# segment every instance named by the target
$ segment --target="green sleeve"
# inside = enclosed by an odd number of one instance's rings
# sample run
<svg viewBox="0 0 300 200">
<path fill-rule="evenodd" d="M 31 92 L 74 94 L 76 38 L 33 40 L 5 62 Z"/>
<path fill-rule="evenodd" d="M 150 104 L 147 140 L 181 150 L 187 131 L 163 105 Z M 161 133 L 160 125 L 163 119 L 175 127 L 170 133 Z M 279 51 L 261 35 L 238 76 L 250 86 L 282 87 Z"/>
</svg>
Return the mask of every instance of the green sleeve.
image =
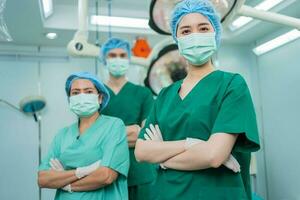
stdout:
<svg viewBox="0 0 300 200">
<path fill-rule="evenodd" d="M 219 107 L 219 111 L 212 130 L 212 133 L 220 133 L 220 132 L 232 134 L 238 134 L 238 138 L 234 147 L 232 151 L 243 152 L 251 152 L 259 150 L 260 147 L 259 142 L 259 138 L 255 112 L 250 92 L 246 83 L 242 76 L 238 75 L 235 75 L 232 80 L 227 89 L 221 103 Z"/>
<path fill-rule="evenodd" d="M 49 164 L 51 158 L 57 158 L 59 157 L 60 147 L 60 138 L 63 131 L 64 133 L 65 129 L 62 129 L 57 133 L 52 142 L 48 151 L 47 155 L 43 158 L 39 167 L 39 171 L 49 170 L 51 166 Z"/>
<path fill-rule="evenodd" d="M 105 142 L 104 149 L 103 148 L 104 154 L 101 163 L 102 166 L 108 167 L 127 177 L 129 169 L 129 153 L 125 126 L 124 124 L 121 120 L 117 119 L 116 120 L 112 127 L 111 132 L 108 133 L 112 136 L 110 136 L 108 141 Z"/>
<path fill-rule="evenodd" d="M 141 117 L 141 121 L 144 121 L 148 116 L 150 112 L 154 102 L 153 96 L 151 92 L 146 88 L 143 89 L 145 89 L 142 107 Z"/>
</svg>

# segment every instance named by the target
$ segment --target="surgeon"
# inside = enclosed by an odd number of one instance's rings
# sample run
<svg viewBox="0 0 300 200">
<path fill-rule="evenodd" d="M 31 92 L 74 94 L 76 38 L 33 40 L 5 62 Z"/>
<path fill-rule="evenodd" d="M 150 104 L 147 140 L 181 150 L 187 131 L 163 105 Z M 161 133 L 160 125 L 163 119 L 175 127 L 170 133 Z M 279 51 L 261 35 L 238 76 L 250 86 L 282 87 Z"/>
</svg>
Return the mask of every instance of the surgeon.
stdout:
<svg viewBox="0 0 300 200">
<path fill-rule="evenodd" d="M 149 116 L 136 144 L 135 155 L 138 160 L 153 163 L 159 163 L 160 165 L 156 182 L 158 196 L 157 200 L 250 200 L 251 196 L 250 175 L 249 176 L 250 153 L 256 151 L 260 148 L 256 117 L 252 100 L 248 87 L 243 77 L 239 74 L 216 70 L 212 62 L 212 56 L 220 48 L 221 32 L 221 26 L 220 19 L 213 6 L 208 0 L 183 0 L 177 4 L 173 11 L 170 23 L 174 40 L 178 45 L 180 54 L 184 57 L 189 66 L 186 78 L 171 85 L 161 91 Z M 236 168 L 239 164 L 241 168 Z"/>
<path fill-rule="evenodd" d="M 48 153 L 40 165 L 38 175 L 38 183 L 40 187 L 56 189 L 55 200 L 97 200 L 128 199 L 127 184 L 127 176 L 129 168 L 129 154 L 128 150 L 125 125 L 120 119 L 103 115 L 102 111 L 107 105 L 110 98 L 109 94 L 104 85 L 96 76 L 86 72 L 79 72 L 69 76 L 66 82 L 65 90 L 68 97 L 70 110 L 78 116 L 78 121 L 73 124 L 62 129 L 58 132 L 54 138 Z M 59 112 L 56 117 L 60 117 Z"/>
<path fill-rule="evenodd" d="M 125 123 L 129 150 L 130 154 L 130 166 L 128 178 L 128 182 L 129 200 L 152 200 L 156 194 L 153 189 L 156 172 L 154 164 L 144 163 L 138 163 L 135 158 L 134 153 L 135 144 L 140 130 L 153 105 L 153 98 L 149 89 L 129 82 L 126 78 L 126 73 L 130 65 L 131 52 L 129 43 L 119 38 L 112 38 L 102 45 L 101 56 L 109 72 L 109 78 L 107 84 L 107 88 L 111 97 L 110 101 L 107 106 L 103 111 L 104 114 L 120 118 Z"/>
</svg>

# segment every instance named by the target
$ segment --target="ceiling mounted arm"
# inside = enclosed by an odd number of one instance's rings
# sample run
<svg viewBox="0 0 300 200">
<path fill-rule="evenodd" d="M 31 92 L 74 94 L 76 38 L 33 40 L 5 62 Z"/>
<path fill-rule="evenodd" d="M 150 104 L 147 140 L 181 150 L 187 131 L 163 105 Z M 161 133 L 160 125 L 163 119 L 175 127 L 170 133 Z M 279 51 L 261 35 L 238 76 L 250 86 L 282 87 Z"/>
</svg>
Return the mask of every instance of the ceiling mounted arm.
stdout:
<svg viewBox="0 0 300 200">
<path fill-rule="evenodd" d="M 288 16 L 280 14 L 267 11 L 260 10 L 253 8 L 249 6 L 243 5 L 238 12 L 239 15 L 250 17 L 270 22 L 288 26 L 295 28 L 299 30 L 300 30 L 300 19 L 293 17 Z"/>
<path fill-rule="evenodd" d="M 100 48 L 93 44 L 89 43 L 88 42 L 88 5 L 89 0 L 78 0 L 78 30 L 75 34 L 73 39 L 68 43 L 67 49 L 70 55 L 75 56 L 98 57 L 99 56 Z"/>
</svg>

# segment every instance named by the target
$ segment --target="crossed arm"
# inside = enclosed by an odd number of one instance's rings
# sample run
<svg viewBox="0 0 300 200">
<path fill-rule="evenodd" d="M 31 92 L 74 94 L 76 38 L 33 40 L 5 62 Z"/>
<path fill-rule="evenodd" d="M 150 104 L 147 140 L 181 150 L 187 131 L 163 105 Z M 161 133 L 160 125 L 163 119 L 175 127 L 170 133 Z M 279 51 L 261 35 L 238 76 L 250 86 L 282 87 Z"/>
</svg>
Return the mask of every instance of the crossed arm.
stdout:
<svg viewBox="0 0 300 200">
<path fill-rule="evenodd" d="M 143 161 L 153 163 L 162 163 L 165 167 L 178 170 L 198 170 L 210 168 L 217 168 L 221 166 L 223 162 L 227 160 L 237 139 L 237 135 L 230 134 L 224 133 L 216 133 L 211 136 L 208 141 L 204 141 L 195 145 L 188 149 L 185 149 L 185 140 L 177 141 L 149 141 L 138 139 L 136 144 L 135 155 L 138 161 Z"/>
<path fill-rule="evenodd" d="M 75 170 L 58 171 L 52 170 L 44 171 L 40 171 L 38 174 L 38 183 L 40 187 L 45 188 L 49 188 L 56 189 L 61 188 L 67 185 L 71 184 L 72 191 L 89 191 L 99 189 L 111 184 L 116 180 L 118 176 L 117 172 L 109 168 L 105 167 L 100 167 L 100 168 L 96 170 L 89 175 L 81 179 L 78 179 L 75 175 Z"/>
</svg>

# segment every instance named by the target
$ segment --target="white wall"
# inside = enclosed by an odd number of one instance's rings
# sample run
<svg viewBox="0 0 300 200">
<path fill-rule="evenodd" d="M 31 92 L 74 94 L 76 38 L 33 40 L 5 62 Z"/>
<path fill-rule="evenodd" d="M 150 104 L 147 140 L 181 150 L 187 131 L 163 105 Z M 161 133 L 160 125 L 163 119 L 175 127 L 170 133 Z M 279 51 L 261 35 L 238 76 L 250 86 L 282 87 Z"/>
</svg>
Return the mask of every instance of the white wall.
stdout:
<svg viewBox="0 0 300 200">
<path fill-rule="evenodd" d="M 300 56 L 299 52 L 300 46 L 300 39 L 258 57 L 258 68 L 263 114 L 263 126 L 265 146 L 268 190 L 270 200 L 300 200 L 300 172 L 299 174 L 300 159 L 299 155 L 300 149 L 299 141 L 300 137 L 300 132 L 299 128 L 300 118 Z"/>
</svg>

